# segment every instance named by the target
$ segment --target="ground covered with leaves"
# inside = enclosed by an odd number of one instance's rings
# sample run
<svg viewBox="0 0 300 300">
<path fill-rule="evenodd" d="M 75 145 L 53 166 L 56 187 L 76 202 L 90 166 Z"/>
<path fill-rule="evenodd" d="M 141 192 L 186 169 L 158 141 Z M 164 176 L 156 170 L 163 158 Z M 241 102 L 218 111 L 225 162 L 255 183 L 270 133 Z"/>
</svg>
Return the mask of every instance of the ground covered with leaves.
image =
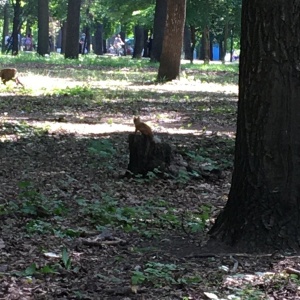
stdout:
<svg viewBox="0 0 300 300">
<path fill-rule="evenodd" d="M 0 119 L 1 157 L 0 184 L 0 299 L 224 299 L 299 299 L 299 256 L 285 257 L 278 253 L 259 255 L 235 253 L 218 245 L 212 248 L 206 247 L 207 233 L 218 213 L 226 203 L 232 171 L 236 120 L 238 67 L 233 65 L 211 67 L 183 65 L 183 75 L 180 81 L 163 84 L 155 83 L 157 65 L 120 58 L 97 58 L 76 62 L 65 62 L 62 58 L 40 59 L 35 58 L 6 58 L 6 66 L 17 67 L 25 88 L 16 88 L 13 82 L 1 86 Z M 177 171 L 166 174 L 151 172 L 145 177 L 124 177 L 129 161 L 128 135 L 134 132 L 133 116 L 138 115 L 154 130 L 156 136 L 171 146 Z"/>
</svg>

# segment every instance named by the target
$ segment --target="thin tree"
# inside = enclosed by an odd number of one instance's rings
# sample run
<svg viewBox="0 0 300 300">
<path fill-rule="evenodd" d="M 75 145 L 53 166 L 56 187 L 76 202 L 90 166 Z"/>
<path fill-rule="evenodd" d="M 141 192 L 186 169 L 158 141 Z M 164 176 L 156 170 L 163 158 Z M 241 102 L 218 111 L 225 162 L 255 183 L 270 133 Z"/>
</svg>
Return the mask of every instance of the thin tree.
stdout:
<svg viewBox="0 0 300 300">
<path fill-rule="evenodd" d="M 1 44 L 2 53 L 6 52 L 5 51 L 6 45 L 6 36 L 10 35 L 9 34 L 9 3 L 8 1 L 4 4 L 3 11 L 3 22 L 2 39 L 2 46 Z"/>
<path fill-rule="evenodd" d="M 242 8 L 242 23 L 239 94 L 236 147 L 234 169 L 231 188 L 228 201 L 224 209 L 217 219 L 211 231 L 212 236 L 229 244 L 248 252 L 257 251 L 291 250 L 300 251 L 300 170 L 299 166 L 300 158 L 300 129 L 299 125 L 300 115 L 300 64 L 300 38 L 299 34 L 300 22 L 300 1 L 290 0 L 281 1 L 277 0 L 244 0 Z"/>
<path fill-rule="evenodd" d="M 65 56 L 66 59 L 78 59 L 79 53 L 79 40 L 80 18 L 80 14 L 81 0 L 68 0 L 67 24 L 66 35 Z"/>
<path fill-rule="evenodd" d="M 48 53 L 50 52 L 49 41 L 49 0 L 38 0 L 38 46 L 37 50 L 38 54 L 39 54 L 43 56 Z"/>
<path fill-rule="evenodd" d="M 167 0 L 167 13 L 166 24 L 164 34 L 162 53 L 160 59 L 160 64 L 158 74 L 158 80 L 169 81 L 175 79 L 179 77 L 180 69 L 181 54 L 183 42 L 183 36 L 185 20 L 186 12 L 186 0 Z"/>
</svg>

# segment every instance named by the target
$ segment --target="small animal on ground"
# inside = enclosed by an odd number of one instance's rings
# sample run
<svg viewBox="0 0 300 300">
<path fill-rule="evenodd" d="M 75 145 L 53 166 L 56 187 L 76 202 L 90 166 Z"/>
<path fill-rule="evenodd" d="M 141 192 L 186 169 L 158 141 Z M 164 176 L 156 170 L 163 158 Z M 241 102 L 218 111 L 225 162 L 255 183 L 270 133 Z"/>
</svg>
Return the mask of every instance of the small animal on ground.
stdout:
<svg viewBox="0 0 300 300">
<path fill-rule="evenodd" d="M 17 69 L 13 68 L 5 68 L 0 71 L 0 76 L 3 83 L 6 84 L 6 82 L 10 80 L 14 80 L 18 86 L 18 84 L 22 85 L 23 88 L 24 86 L 20 81 L 17 76 Z"/>
<path fill-rule="evenodd" d="M 134 117 L 133 122 L 134 120 L 135 128 L 135 134 L 139 131 L 144 135 L 153 138 L 153 133 L 151 128 L 146 123 L 142 122 L 141 123 L 140 117 Z"/>
</svg>

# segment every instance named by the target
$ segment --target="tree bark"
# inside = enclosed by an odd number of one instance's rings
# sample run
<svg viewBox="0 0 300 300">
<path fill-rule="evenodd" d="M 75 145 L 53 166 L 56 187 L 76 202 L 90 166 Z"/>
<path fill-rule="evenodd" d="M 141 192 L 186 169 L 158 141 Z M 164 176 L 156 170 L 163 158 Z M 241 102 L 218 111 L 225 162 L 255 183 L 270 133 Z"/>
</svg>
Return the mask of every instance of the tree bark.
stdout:
<svg viewBox="0 0 300 300">
<path fill-rule="evenodd" d="M 225 60 L 227 51 L 227 47 L 228 33 L 228 29 L 229 31 L 228 27 L 229 25 L 227 20 L 224 27 L 223 35 L 224 37 L 224 45 L 222 59 L 222 63 L 225 64 Z"/>
<path fill-rule="evenodd" d="M 164 32 L 166 23 L 167 9 L 167 0 L 156 0 L 156 1 L 154 20 L 153 37 L 150 55 L 150 58 L 151 62 L 159 62 L 161 57 L 163 41 L 164 37 Z"/>
<path fill-rule="evenodd" d="M 133 58 L 137 59 L 141 59 L 143 50 L 144 48 L 144 30 L 143 26 L 137 25 L 136 25 L 134 29 L 135 44 L 134 47 Z"/>
<path fill-rule="evenodd" d="M 190 60 L 191 64 L 193 61 L 193 54 L 191 44 L 192 46 L 191 35 L 191 28 L 187 25 L 185 25 L 184 30 L 184 57 L 186 60 Z"/>
<path fill-rule="evenodd" d="M 99 22 L 96 26 L 96 29 L 94 37 L 94 44 L 93 42 L 94 49 L 93 49 L 95 54 L 99 55 L 103 55 L 103 24 L 99 24 Z"/>
<path fill-rule="evenodd" d="M 38 46 L 37 50 L 38 54 L 44 56 L 45 54 L 49 54 L 50 49 L 49 46 L 49 0 L 38 0 Z"/>
<path fill-rule="evenodd" d="M 148 36 L 149 31 L 148 29 L 144 29 L 143 36 L 143 57 L 150 57 L 149 54 L 149 46 L 150 36 Z"/>
<path fill-rule="evenodd" d="M 158 80 L 163 81 L 170 81 L 179 77 L 180 69 L 181 54 L 183 42 L 183 35 L 185 19 L 186 11 L 186 0 L 167 0 L 167 14 L 166 25 L 164 35 L 163 45 L 158 74 Z"/>
<path fill-rule="evenodd" d="M 5 41 L 5 37 L 9 35 L 9 2 L 6 2 L 3 8 L 3 22 L 2 39 L 2 45 L 1 50 L 2 48 L 2 53 L 5 53 L 6 46 Z"/>
<path fill-rule="evenodd" d="M 67 41 L 67 23 L 68 22 L 64 21 L 61 28 L 62 39 L 61 42 L 61 54 L 65 54 L 66 47 Z"/>
<path fill-rule="evenodd" d="M 239 95 L 237 129 L 234 169 L 231 188 L 228 201 L 223 211 L 219 216 L 210 232 L 212 236 L 245 251 L 252 252 L 262 252 L 278 250 L 300 251 L 300 170 L 299 166 L 300 160 L 300 100 L 300 74 L 299 70 L 300 52 L 300 37 L 298 33 L 300 26 L 300 2 L 291 0 L 280 1 L 260 0 L 244 0 L 242 11 L 242 26 L 240 68 Z"/>
<path fill-rule="evenodd" d="M 203 52 L 203 56 L 204 62 L 205 64 L 209 64 L 211 55 L 210 52 L 210 44 L 209 27 L 205 25 L 202 36 Z"/>
<path fill-rule="evenodd" d="M 14 11 L 13 26 L 13 30 L 12 37 L 13 41 L 12 46 L 12 54 L 14 55 L 18 55 L 19 49 L 19 38 L 18 34 L 19 34 L 21 19 L 20 21 L 21 9 L 21 0 L 16 0 L 15 4 L 14 2 L 13 5 Z"/>
<path fill-rule="evenodd" d="M 66 37 L 65 58 L 68 59 L 78 59 L 79 53 L 79 36 L 80 14 L 81 0 L 68 0 L 67 24 Z"/>
</svg>

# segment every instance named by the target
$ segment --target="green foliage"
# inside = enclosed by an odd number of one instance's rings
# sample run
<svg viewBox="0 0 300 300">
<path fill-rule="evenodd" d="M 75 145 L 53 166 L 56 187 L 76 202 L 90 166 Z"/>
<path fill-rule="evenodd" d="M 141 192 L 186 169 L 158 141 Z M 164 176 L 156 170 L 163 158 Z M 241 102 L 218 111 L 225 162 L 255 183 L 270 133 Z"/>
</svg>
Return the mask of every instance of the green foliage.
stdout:
<svg viewBox="0 0 300 300">
<path fill-rule="evenodd" d="M 38 192 L 29 181 L 24 181 L 19 183 L 20 192 L 19 195 L 19 204 L 11 203 L 11 207 L 27 215 L 32 215 L 42 217 L 53 215 L 58 215 L 56 216 L 62 215 L 67 211 L 62 201 L 58 200 L 51 200 L 46 197 Z M 35 227 L 41 224 L 31 224 Z"/>
<path fill-rule="evenodd" d="M 95 93 L 89 86 L 85 85 L 81 86 L 69 87 L 62 89 L 55 88 L 50 95 L 61 96 L 68 96 L 79 97 L 85 99 L 85 98 L 89 99 L 93 99 L 94 97 L 94 93 Z"/>
<path fill-rule="evenodd" d="M 65 268 L 65 269 L 69 270 L 71 269 L 72 263 L 71 258 L 66 248 L 63 248 L 62 253 L 62 259 L 63 265 Z"/>
<path fill-rule="evenodd" d="M 207 205 L 201 205 L 198 213 L 189 213 L 187 217 L 186 226 L 187 224 L 187 230 L 191 232 L 191 233 L 195 233 L 203 231 L 207 225 L 207 221 L 210 219 L 212 210 L 211 206 Z"/>
<path fill-rule="evenodd" d="M 114 167 L 113 163 L 113 159 L 116 153 L 116 150 L 112 144 L 109 139 L 102 139 L 100 140 L 95 140 L 91 141 L 90 146 L 89 144 L 88 150 L 92 155 L 97 156 L 102 159 L 101 160 L 101 164 L 105 166 L 109 169 L 113 169 Z"/>
<path fill-rule="evenodd" d="M 40 274 L 51 274 L 56 273 L 56 267 L 54 266 L 46 265 L 42 267 L 38 268 L 36 264 L 37 263 L 32 263 L 31 265 L 26 268 L 23 272 L 18 272 L 17 275 L 20 276 L 28 277 L 29 276 L 31 277 Z"/>
<path fill-rule="evenodd" d="M 1 124 L 1 134 L 4 135 L 8 135 L 15 134 L 18 136 L 26 137 L 37 136 L 41 136 L 47 134 L 49 130 L 49 126 L 39 127 L 35 127 L 30 125 L 26 122 L 24 121 L 11 123 L 3 121 Z"/>
<path fill-rule="evenodd" d="M 52 233 L 52 225 L 51 223 L 40 220 L 36 219 L 38 220 L 30 220 L 26 225 L 26 229 L 28 233 L 37 233 L 41 234 Z"/>
<path fill-rule="evenodd" d="M 167 264 L 155 262 L 149 262 L 144 266 L 146 267 L 143 271 L 137 270 L 133 271 L 132 274 L 131 281 L 133 285 L 149 284 L 155 287 L 160 287 L 172 285 L 183 284 L 197 284 L 202 280 L 197 276 L 191 276 L 193 277 L 185 276 L 180 276 L 176 275 L 181 272 L 182 268 L 174 264 Z"/>
</svg>

